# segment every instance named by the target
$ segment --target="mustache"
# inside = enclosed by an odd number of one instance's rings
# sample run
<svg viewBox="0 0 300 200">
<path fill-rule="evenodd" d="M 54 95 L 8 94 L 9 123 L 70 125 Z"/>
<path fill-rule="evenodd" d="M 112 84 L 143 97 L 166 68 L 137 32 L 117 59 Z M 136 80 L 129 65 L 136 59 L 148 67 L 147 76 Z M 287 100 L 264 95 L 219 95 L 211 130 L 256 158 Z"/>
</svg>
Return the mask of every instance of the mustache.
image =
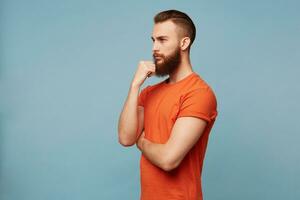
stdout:
<svg viewBox="0 0 300 200">
<path fill-rule="evenodd" d="M 159 57 L 163 57 L 163 55 L 159 54 L 153 54 L 153 56 L 154 58 Z"/>
</svg>

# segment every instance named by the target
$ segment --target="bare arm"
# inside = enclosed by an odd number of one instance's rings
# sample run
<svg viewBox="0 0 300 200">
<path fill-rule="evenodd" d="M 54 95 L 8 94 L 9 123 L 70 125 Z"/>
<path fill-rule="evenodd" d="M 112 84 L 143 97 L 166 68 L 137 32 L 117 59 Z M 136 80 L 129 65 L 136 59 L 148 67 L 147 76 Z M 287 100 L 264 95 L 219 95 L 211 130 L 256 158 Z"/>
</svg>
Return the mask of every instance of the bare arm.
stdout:
<svg viewBox="0 0 300 200">
<path fill-rule="evenodd" d="M 137 146 L 141 151 L 145 157 L 149 160 L 155 165 L 166 171 L 169 171 L 177 167 L 181 162 L 190 149 L 191 149 L 204 132 L 207 122 L 204 120 L 194 117 L 181 117 L 176 120 L 171 135 L 168 141 L 164 144 L 160 144 L 154 143 L 144 138 L 144 132 L 141 136 L 137 142 Z"/>
<path fill-rule="evenodd" d="M 136 72 L 130 87 L 127 98 L 125 102 L 121 113 L 119 117 L 118 128 L 118 137 L 119 143 L 125 146 L 130 146 L 134 145 L 139 137 L 142 130 L 144 126 L 144 109 L 142 106 L 138 106 L 138 99 L 140 86 L 142 85 L 146 78 L 151 76 L 155 74 L 155 68 L 154 64 L 150 61 L 141 61 Z"/>
<path fill-rule="evenodd" d="M 126 100 L 122 111 L 119 118 L 119 122 L 118 129 L 119 143 L 123 145 L 124 146 L 129 146 L 134 145 L 142 130 L 143 130 L 144 125 L 144 110 L 142 106 L 138 106 L 138 104 L 139 86 L 137 86 L 131 85 L 129 91 L 128 95 Z"/>
</svg>

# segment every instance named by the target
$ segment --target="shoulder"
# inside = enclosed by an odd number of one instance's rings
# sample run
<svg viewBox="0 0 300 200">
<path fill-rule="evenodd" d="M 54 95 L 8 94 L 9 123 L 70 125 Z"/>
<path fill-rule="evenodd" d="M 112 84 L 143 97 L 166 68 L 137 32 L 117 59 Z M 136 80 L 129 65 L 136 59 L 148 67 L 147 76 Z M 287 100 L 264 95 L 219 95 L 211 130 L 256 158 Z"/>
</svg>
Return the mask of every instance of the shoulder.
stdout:
<svg viewBox="0 0 300 200">
<path fill-rule="evenodd" d="M 196 73 L 193 77 L 183 89 L 182 94 L 183 92 L 183 96 L 189 94 L 189 93 L 193 93 L 197 94 L 201 93 L 209 95 L 215 97 L 215 93 L 211 86 L 201 77 L 197 74 Z"/>
<path fill-rule="evenodd" d="M 193 103 L 201 105 L 208 106 L 213 109 L 217 110 L 217 99 L 214 91 L 210 85 L 203 79 L 197 74 L 184 86 L 186 87 L 182 88 L 180 100 L 181 104 L 182 103 L 186 102 Z"/>
</svg>

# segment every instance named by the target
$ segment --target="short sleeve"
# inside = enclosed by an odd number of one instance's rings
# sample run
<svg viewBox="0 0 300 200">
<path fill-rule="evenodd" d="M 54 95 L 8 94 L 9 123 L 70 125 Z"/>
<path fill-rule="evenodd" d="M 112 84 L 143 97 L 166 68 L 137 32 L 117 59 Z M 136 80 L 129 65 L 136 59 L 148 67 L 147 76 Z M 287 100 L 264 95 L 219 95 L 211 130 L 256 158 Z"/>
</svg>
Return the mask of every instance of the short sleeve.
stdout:
<svg viewBox="0 0 300 200">
<path fill-rule="evenodd" d="M 208 87 L 209 88 L 201 88 L 193 90 L 189 92 L 182 97 L 179 112 L 177 116 L 178 117 L 188 116 L 197 117 L 202 119 L 208 122 L 212 121 L 217 115 L 217 103 L 216 98 L 212 90 Z"/>
<path fill-rule="evenodd" d="M 145 87 L 147 88 L 142 89 L 142 91 L 140 93 L 138 97 L 138 104 L 139 106 L 143 106 L 144 108 L 144 104 L 146 99 L 147 93 L 149 86 Z"/>
</svg>

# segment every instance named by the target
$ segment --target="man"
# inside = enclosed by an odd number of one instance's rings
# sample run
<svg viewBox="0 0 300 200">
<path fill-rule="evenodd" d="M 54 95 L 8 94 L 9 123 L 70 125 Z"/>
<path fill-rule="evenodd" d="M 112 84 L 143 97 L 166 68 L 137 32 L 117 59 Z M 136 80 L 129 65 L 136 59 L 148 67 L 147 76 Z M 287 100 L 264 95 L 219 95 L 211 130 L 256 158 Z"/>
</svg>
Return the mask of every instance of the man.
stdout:
<svg viewBox="0 0 300 200">
<path fill-rule="evenodd" d="M 175 10 L 167 10 L 157 14 L 154 18 L 154 26 L 152 35 L 153 45 L 152 53 L 154 61 L 141 61 L 133 78 L 128 95 L 119 119 L 118 131 L 119 141 L 123 146 L 131 146 L 135 144 L 141 152 L 140 168 L 141 182 L 141 200 L 202 200 L 201 172 L 209 134 L 217 116 L 217 102 L 213 91 L 207 83 L 196 73 L 192 69 L 189 56 L 191 46 L 195 38 L 196 30 L 193 22 L 185 13 Z M 169 74 L 169 78 L 156 84 L 148 86 L 139 93 L 139 89 L 144 82 L 146 78 L 154 75 L 160 78 Z"/>
</svg>

